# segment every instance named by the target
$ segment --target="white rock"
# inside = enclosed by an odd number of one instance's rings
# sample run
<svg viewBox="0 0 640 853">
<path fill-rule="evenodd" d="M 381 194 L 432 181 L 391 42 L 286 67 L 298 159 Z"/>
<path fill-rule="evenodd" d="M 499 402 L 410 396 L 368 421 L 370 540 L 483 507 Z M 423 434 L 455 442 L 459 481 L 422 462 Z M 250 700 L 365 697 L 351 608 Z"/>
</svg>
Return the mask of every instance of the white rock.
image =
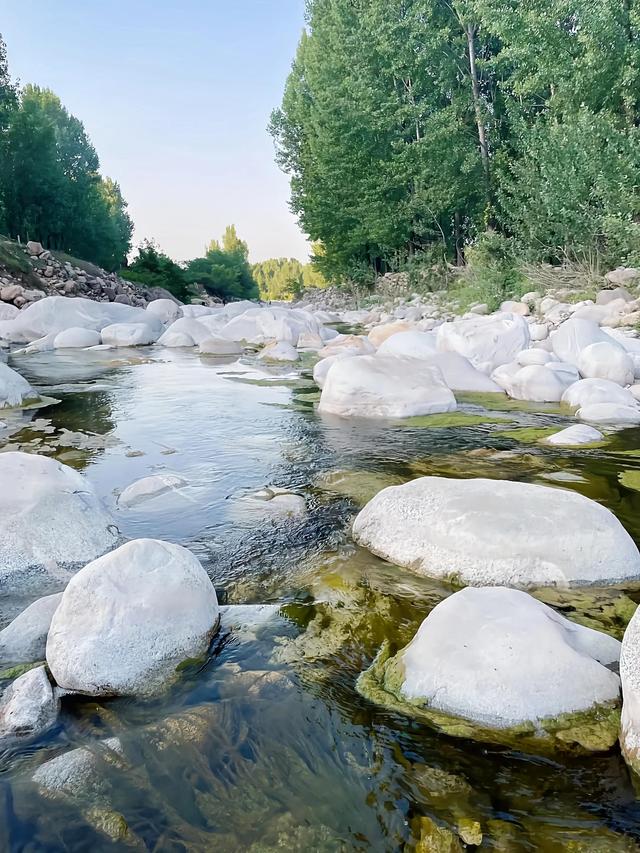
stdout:
<svg viewBox="0 0 640 853">
<path fill-rule="evenodd" d="M 102 329 L 102 343 L 108 345 L 119 347 L 128 347 L 148 345 L 153 343 L 159 338 L 159 330 L 154 328 L 146 323 L 122 323 L 108 325 Z"/>
<path fill-rule="evenodd" d="M 15 342 L 31 342 L 49 335 L 58 333 L 69 328 L 78 327 L 100 331 L 106 326 L 116 323 L 148 323 L 160 334 L 162 326 L 159 320 L 150 315 L 143 309 L 112 302 L 99 302 L 88 299 L 53 296 L 44 298 L 25 307 L 14 319 L 0 322 L 0 337 Z"/>
<path fill-rule="evenodd" d="M 571 385 L 563 395 L 562 402 L 573 408 L 579 408 L 601 403 L 608 403 L 632 407 L 636 404 L 634 397 L 628 390 L 613 382 L 603 379 L 583 379 Z"/>
<path fill-rule="evenodd" d="M 397 332 L 380 343 L 377 352 L 378 356 L 394 356 L 399 357 L 422 358 L 437 354 L 437 338 L 435 334 L 430 332 L 421 332 L 413 330 Z"/>
<path fill-rule="evenodd" d="M 559 402 L 567 388 L 574 380 L 573 376 L 565 377 L 559 372 L 551 369 L 551 365 L 534 364 L 529 366 L 522 367 L 503 383 L 504 389 L 509 396 L 515 399 L 536 402 Z"/>
<path fill-rule="evenodd" d="M 456 401 L 450 389 L 446 386 L 442 374 L 437 368 L 415 359 L 373 356 L 359 356 L 361 357 L 337 360 L 330 368 L 326 377 L 318 409 L 319 412 L 347 417 L 386 418 L 401 418 L 456 410 Z"/>
<path fill-rule="evenodd" d="M 14 319 L 18 314 L 20 310 L 13 305 L 5 303 L 0 303 L 0 321 L 5 321 Z"/>
<path fill-rule="evenodd" d="M 199 562 L 189 551 L 177 545 L 150 539 L 138 539 L 130 542 L 87 565 L 70 580 L 52 620 L 47 642 L 47 663 L 59 687 L 88 695 L 120 695 L 153 693 L 172 676 L 178 664 L 187 659 L 198 657 L 206 652 L 219 620 L 219 609 L 213 585 Z"/>
<path fill-rule="evenodd" d="M 39 737 L 56 723 L 59 707 L 59 702 L 48 679 L 44 665 L 25 673 L 10 684 L 0 699 L 0 739 L 18 739 Z"/>
<path fill-rule="evenodd" d="M 633 397 L 636 401 L 640 402 L 640 384 L 635 384 L 630 386 L 628 390 Z"/>
<path fill-rule="evenodd" d="M 170 323 L 183 316 L 183 308 L 172 300 L 163 298 L 151 301 L 146 307 L 146 311 L 159 319 L 162 323 Z"/>
<path fill-rule="evenodd" d="M 198 350 L 200 354 L 220 356 L 241 355 L 243 350 L 238 343 L 219 336 L 213 336 L 213 335 L 199 342 Z"/>
<path fill-rule="evenodd" d="M 544 365 L 551 361 L 557 360 L 553 354 L 543 349 L 534 348 L 523 351 L 517 355 L 516 359 L 517 363 L 523 367 L 533 365 Z"/>
<path fill-rule="evenodd" d="M 39 395 L 21 375 L 0 360 L 0 408 L 21 406 L 25 401 L 38 399 Z"/>
<path fill-rule="evenodd" d="M 597 324 L 588 320 L 572 318 L 563 323 L 557 330 L 551 333 L 551 340 L 554 352 L 560 360 L 578 366 L 581 353 L 584 349 L 592 344 L 602 342 L 612 343 L 612 338 L 599 328 Z"/>
<path fill-rule="evenodd" d="M 486 317 L 478 317 L 446 323 L 439 327 L 437 335 L 437 346 L 440 351 L 454 351 L 467 358 L 476 368 L 484 373 L 489 374 L 498 366 L 512 361 L 520 351 L 527 348 L 530 340 L 528 324 L 520 315 L 499 313 Z"/>
<path fill-rule="evenodd" d="M 623 638 L 620 662 L 620 674 L 622 687 L 623 703 L 621 722 L 620 744 L 624 758 L 630 765 L 636 773 L 640 773 L 640 613 L 637 609 L 628 625 Z"/>
<path fill-rule="evenodd" d="M 211 332 L 207 326 L 195 319 L 188 317 L 182 317 L 173 322 L 157 341 L 159 345 L 170 347 L 192 347 L 198 345 L 211 336 Z"/>
<path fill-rule="evenodd" d="M 605 275 L 605 279 L 610 282 L 617 285 L 623 285 L 634 282 L 640 278 L 640 270 L 633 268 L 619 267 L 614 270 L 609 272 Z"/>
<path fill-rule="evenodd" d="M 596 296 L 596 304 L 601 305 L 606 305 L 617 300 L 622 300 L 625 302 L 632 302 L 634 298 L 624 287 L 617 287 L 610 290 L 603 290 L 598 292 Z"/>
<path fill-rule="evenodd" d="M 329 370 L 336 360 L 343 358 L 355 357 L 350 353 L 339 353 L 335 355 L 326 357 L 316 363 L 313 369 L 313 379 L 322 390 Z"/>
<path fill-rule="evenodd" d="M 118 499 L 118 504 L 125 507 L 131 507 L 156 497 L 169 491 L 181 489 L 188 484 L 185 479 L 173 474 L 159 474 L 143 478 L 131 484 L 123 490 Z"/>
<path fill-rule="evenodd" d="M 413 325 L 403 320 L 393 322 L 386 323 L 376 326 L 368 332 L 368 338 L 374 347 L 378 347 L 392 336 L 399 333 L 412 331 Z"/>
<path fill-rule="evenodd" d="M 457 583 L 482 586 L 496 584 L 525 587 L 552 585 L 590 584 L 599 585 L 640 577 L 640 554 L 630 536 L 611 512 L 596 502 L 570 491 L 518 482 L 480 479 L 458 480 L 425 476 L 405 484 L 384 489 L 365 506 L 354 522 L 353 535 L 357 542 L 383 558 L 427 576 L 439 578 L 455 578 Z"/>
<path fill-rule="evenodd" d="M 0 589 L 22 571 L 53 564 L 70 565 L 91 560 L 114 546 L 118 536 L 117 529 L 86 478 L 71 468 L 47 457 L 19 452 L 0 453 L 0 482 L 13 484 L 11 489 L 0 490 Z"/>
<path fill-rule="evenodd" d="M 470 720 L 491 728 L 502 729 L 592 709 L 596 705 L 615 702 L 619 696 L 619 677 L 606 666 L 618 661 L 621 643 L 608 635 L 571 622 L 526 593 L 504 587 L 489 587 L 484 589 L 468 588 L 449 596 L 431 611 L 408 646 L 400 653 L 405 676 L 400 691 L 406 699 L 423 701 L 430 708 Z"/>
<path fill-rule="evenodd" d="M 499 309 L 499 312 L 515 314 L 522 316 L 528 316 L 530 312 L 529 306 L 523 301 L 513 301 L 509 300 L 502 303 Z"/>
<path fill-rule="evenodd" d="M 74 348 L 85 348 L 101 344 L 101 337 L 100 333 L 94 330 L 80 327 L 71 327 L 59 333 L 55 337 L 53 341 L 53 349 Z"/>
<path fill-rule="evenodd" d="M 531 341 L 537 341 L 546 340 L 549 335 L 549 326 L 545 323 L 531 323 L 529 326 L 530 337 Z"/>
<path fill-rule="evenodd" d="M 634 364 L 628 353 L 615 342 L 605 342 L 601 341 L 589 345 L 581 351 L 577 365 L 583 378 L 598 378 L 608 380 L 622 386 L 632 384 L 634 380 Z"/>
<path fill-rule="evenodd" d="M 603 440 L 603 434 L 596 429 L 583 424 L 575 424 L 556 433 L 544 439 L 545 443 L 557 446 L 577 446 L 591 444 Z"/>
<path fill-rule="evenodd" d="M 267 345 L 260 353 L 259 358 L 263 360 L 283 362 L 293 362 L 298 360 L 299 356 L 295 347 L 285 341 L 281 341 Z"/>
<path fill-rule="evenodd" d="M 339 335 L 328 342 L 318 354 L 322 358 L 340 354 L 357 355 L 366 355 L 375 353 L 375 348 L 369 340 L 365 336 L 349 335 Z"/>
<path fill-rule="evenodd" d="M 633 407 L 610 403 L 598 403 L 584 406 L 578 409 L 576 416 L 581 420 L 593 423 L 599 423 L 615 425 L 640 423 L 640 407 L 635 406 Z"/>
<path fill-rule="evenodd" d="M 0 660 L 14 664 L 29 663 L 43 660 L 45 656 L 46 641 L 52 617 L 60 602 L 63 593 L 58 593 L 38 599 L 17 616 L 11 623 L 0 632 Z"/>
</svg>

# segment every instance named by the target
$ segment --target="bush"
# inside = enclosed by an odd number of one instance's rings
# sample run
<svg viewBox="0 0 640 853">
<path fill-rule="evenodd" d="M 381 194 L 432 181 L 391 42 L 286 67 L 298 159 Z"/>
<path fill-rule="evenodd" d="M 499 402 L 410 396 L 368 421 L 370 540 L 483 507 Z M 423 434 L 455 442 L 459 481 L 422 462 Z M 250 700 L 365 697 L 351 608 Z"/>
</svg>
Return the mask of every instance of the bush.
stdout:
<svg viewBox="0 0 640 853">
<path fill-rule="evenodd" d="M 527 281 L 521 270 L 521 266 L 515 241 L 497 232 L 490 230 L 481 234 L 466 249 L 467 266 L 452 294 L 458 298 L 462 308 L 466 308 L 475 303 L 486 303 L 490 310 L 496 310 L 503 301 L 513 298 L 520 298 L 527 286 Z"/>
</svg>

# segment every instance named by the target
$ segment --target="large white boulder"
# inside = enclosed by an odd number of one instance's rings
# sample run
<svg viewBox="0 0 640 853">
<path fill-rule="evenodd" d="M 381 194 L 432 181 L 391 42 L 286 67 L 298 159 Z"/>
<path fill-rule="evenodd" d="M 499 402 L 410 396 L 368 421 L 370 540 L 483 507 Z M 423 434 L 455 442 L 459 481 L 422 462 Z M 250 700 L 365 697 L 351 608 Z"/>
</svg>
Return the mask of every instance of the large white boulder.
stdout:
<svg viewBox="0 0 640 853">
<path fill-rule="evenodd" d="M 60 296 L 50 296 L 33 303 L 22 309 L 14 319 L 0 322 L 0 337 L 15 342 L 30 342 L 50 334 L 56 334 L 68 328 L 82 328 L 100 331 L 106 326 L 115 323 L 144 323 L 153 324 L 159 334 L 161 330 L 161 322 L 142 309 L 113 302 L 99 302 L 83 298 L 72 298 Z"/>
<path fill-rule="evenodd" d="M 63 593 L 58 593 L 53 595 L 42 597 L 31 604 L 0 632 L 0 661 L 9 662 L 13 664 L 27 663 L 44 660 L 47 637 L 52 617 L 60 602 Z"/>
<path fill-rule="evenodd" d="M 102 343 L 108 345 L 118 347 L 130 347 L 148 345 L 154 343 L 160 335 L 160 330 L 146 323 L 126 323 L 112 324 L 107 326 L 102 329 Z"/>
<path fill-rule="evenodd" d="M 580 420 L 592 423 L 598 423 L 614 425 L 636 424 L 640 423 L 640 407 L 637 405 L 631 406 L 621 405 L 613 403 L 597 403 L 583 406 L 577 410 L 576 415 Z"/>
<path fill-rule="evenodd" d="M 183 316 L 183 307 L 170 299 L 163 298 L 150 301 L 146 307 L 146 312 L 157 318 L 163 323 L 169 323 Z"/>
<path fill-rule="evenodd" d="M 31 569 L 49 567 L 53 564 L 70 565 L 88 561 L 114 547 L 118 537 L 117 529 L 88 480 L 75 470 L 47 457 L 19 452 L 0 453 L 0 482 L 12 485 L 0 491 L 0 588 L 10 586 L 12 579 Z"/>
<path fill-rule="evenodd" d="M 390 336 L 380 343 L 377 351 L 379 355 L 418 358 L 423 358 L 437 354 L 437 338 L 435 333 L 412 330 L 398 332 Z M 372 340 L 371 333 L 368 339 Z"/>
<path fill-rule="evenodd" d="M 603 439 L 603 434 L 594 428 L 584 424 L 574 424 L 544 439 L 544 443 L 556 446 L 576 446 L 587 445 L 599 442 Z"/>
<path fill-rule="evenodd" d="M 88 695 L 124 695 L 153 693 L 170 679 L 181 662 L 204 655 L 218 626 L 219 610 L 215 590 L 207 574 L 195 556 L 181 546 L 150 539 L 142 539 L 129 542 L 112 552 L 88 564 L 70 580 L 52 620 L 47 642 L 47 663 L 56 682 L 63 688 Z"/>
<path fill-rule="evenodd" d="M 319 412 L 347 417 L 386 418 L 401 418 L 452 411 L 456 410 L 456 402 L 453 394 L 444 381 L 442 374 L 437 368 L 426 364 L 417 359 L 371 356 L 358 357 L 336 360 L 327 373 L 318 408 Z"/>
<path fill-rule="evenodd" d="M 279 341 L 266 345 L 258 357 L 262 360 L 278 362 L 294 362 L 298 360 L 299 356 L 295 347 L 284 341 Z"/>
<path fill-rule="evenodd" d="M 0 303 L 0 321 L 13 320 L 18 314 L 20 310 L 13 305 L 6 303 Z"/>
<path fill-rule="evenodd" d="M 589 345 L 581 351 L 577 364 L 581 374 L 585 378 L 597 378 L 609 380 L 619 385 L 624 386 L 632 384 L 634 380 L 634 363 L 628 352 L 611 339 L 609 342 L 601 341 Z"/>
<path fill-rule="evenodd" d="M 402 320 L 384 323 L 376 326 L 369 331 L 368 338 L 375 347 L 379 347 L 392 336 L 399 333 L 410 332 L 413 328 L 412 324 Z"/>
<path fill-rule="evenodd" d="M 157 344 L 168 347 L 193 347 L 198 345 L 211 336 L 211 332 L 208 327 L 198 320 L 185 316 L 174 321 L 162 335 L 158 339 Z"/>
<path fill-rule="evenodd" d="M 509 733 L 530 738 L 529 745 L 534 745 L 536 739 L 553 740 L 555 733 L 571 747 L 571 722 L 559 719 L 566 715 L 594 712 L 593 724 L 597 722 L 603 709 L 610 714 L 610 724 L 600 743 L 594 743 L 587 727 L 585 743 L 579 733 L 575 742 L 586 748 L 607 749 L 615 742 L 617 731 L 615 709 L 619 701 L 620 678 L 607 667 L 617 664 L 621 644 L 610 636 L 572 622 L 524 592 L 504 587 L 468 588 L 449 596 L 430 612 L 409 644 L 383 665 L 371 667 L 384 702 L 385 692 L 392 703 L 406 702 L 406 713 L 412 713 L 412 709 L 439 713 L 478 725 L 478 738 L 497 741 Z M 358 685 L 366 688 L 367 673 Z M 459 734 L 468 735 L 463 725 Z"/>
<path fill-rule="evenodd" d="M 578 408 L 603 403 L 634 407 L 635 403 L 635 398 L 628 390 L 615 383 L 605 379 L 595 379 L 591 378 L 581 380 L 571 385 L 562 396 L 562 403 L 573 408 Z"/>
<path fill-rule="evenodd" d="M 572 318 L 561 324 L 557 330 L 551 333 L 550 337 L 554 353 L 560 360 L 578 366 L 582 351 L 592 344 L 603 342 L 612 343 L 613 339 L 594 322 L 586 319 Z"/>
<path fill-rule="evenodd" d="M 623 755 L 628 763 L 636 773 L 640 774 L 640 611 L 636 610 L 624 634 L 620 662 L 620 674 L 622 687 L 623 703 L 621 722 L 620 743 Z"/>
<path fill-rule="evenodd" d="M 79 327 L 71 327 L 60 332 L 56 335 L 53 341 L 53 349 L 80 348 L 85 348 L 101 344 L 101 334 L 96 330 Z"/>
<path fill-rule="evenodd" d="M 198 351 L 201 354 L 219 356 L 234 356 L 242 354 L 242 347 L 236 342 L 217 335 L 212 335 L 199 342 Z"/>
<path fill-rule="evenodd" d="M 5 739 L 22 739 L 38 737 L 52 727 L 56 721 L 59 709 L 59 700 L 56 696 L 50 683 L 43 665 L 25 673 L 10 684 L 0 699 L 0 743 Z"/>
<path fill-rule="evenodd" d="M 356 356 L 352 353 L 339 352 L 336 355 L 328 356 L 319 360 L 314 366 L 313 371 L 313 378 L 317 385 L 322 389 L 324 385 L 328 371 L 335 362 L 343 358 L 351 358 Z"/>
<path fill-rule="evenodd" d="M 505 375 L 501 385 L 509 396 L 515 399 L 536 402 L 559 402 L 567 389 L 577 377 L 571 374 L 567 376 L 556 370 L 552 369 L 552 365 L 538 364 L 534 364 L 517 369 L 509 375 Z M 494 372 L 494 378 L 500 369 L 500 368 Z"/>
<path fill-rule="evenodd" d="M 11 407 L 18 407 L 27 401 L 37 399 L 39 395 L 22 376 L 0 360 L 0 408 Z"/>
<path fill-rule="evenodd" d="M 357 335 L 338 335 L 330 340 L 319 352 L 319 356 L 323 358 L 331 356 L 344 354 L 349 355 L 367 355 L 375 353 L 375 348 L 371 342 L 366 337 Z"/>
<path fill-rule="evenodd" d="M 521 316 L 507 313 L 500 313 L 485 317 L 476 317 L 445 323 L 438 328 L 437 343 L 439 351 L 452 351 L 464 356 L 480 371 L 489 374 L 500 365 L 513 361 L 519 352 L 528 347 L 530 339 L 528 323 Z"/>
<path fill-rule="evenodd" d="M 640 554 L 632 539 L 614 515 L 603 506 L 574 492 L 538 485 L 502 480 L 473 479 L 459 480 L 435 477 L 423 477 L 402 485 L 385 488 L 367 504 L 354 521 L 353 535 L 357 542 L 383 558 L 427 576 L 454 580 L 458 583 L 480 586 L 498 584 L 527 588 L 535 586 L 585 584 L 603 585 L 640 577 Z"/>
</svg>

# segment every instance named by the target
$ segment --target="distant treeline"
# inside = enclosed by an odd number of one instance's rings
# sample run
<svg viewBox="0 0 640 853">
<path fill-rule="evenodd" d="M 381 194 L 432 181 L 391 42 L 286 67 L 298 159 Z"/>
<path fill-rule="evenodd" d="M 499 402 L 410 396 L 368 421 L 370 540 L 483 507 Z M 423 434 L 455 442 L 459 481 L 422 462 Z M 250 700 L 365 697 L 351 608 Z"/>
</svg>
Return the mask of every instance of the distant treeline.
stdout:
<svg viewBox="0 0 640 853">
<path fill-rule="evenodd" d="M 381 0 L 307 0 L 307 21 L 280 108 L 274 112 L 271 125 L 281 166 L 291 176 L 292 206 L 305 232 L 324 246 L 318 267 L 330 276 L 356 277 L 400 267 L 416 258 L 462 262 L 468 245 L 488 240 L 492 246 L 534 261 L 595 258 L 605 264 L 640 260 L 640 3 L 633 0 Z"/>
<path fill-rule="evenodd" d="M 81 122 L 67 112 L 57 96 L 50 90 L 28 85 L 19 90 L 10 78 L 4 43 L 0 37 L 0 232 L 23 241 L 34 240 L 41 242 L 45 248 L 62 250 L 96 263 L 109 270 L 115 270 L 123 263 L 131 246 L 132 225 L 118 183 L 100 175 L 98 156 Z"/>
</svg>

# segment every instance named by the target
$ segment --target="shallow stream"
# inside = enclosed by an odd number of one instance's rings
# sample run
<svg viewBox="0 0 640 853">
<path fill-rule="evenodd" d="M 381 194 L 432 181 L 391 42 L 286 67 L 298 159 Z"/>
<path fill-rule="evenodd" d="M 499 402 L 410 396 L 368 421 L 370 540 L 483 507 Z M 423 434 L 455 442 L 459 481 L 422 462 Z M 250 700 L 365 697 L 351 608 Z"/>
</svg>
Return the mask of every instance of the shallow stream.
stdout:
<svg viewBox="0 0 640 853">
<path fill-rule="evenodd" d="M 59 726 L 43 740 L 26 748 L 0 753 L 0 851 L 275 851 L 430 850 L 416 842 L 416 828 L 424 817 L 476 842 L 469 849 L 512 851 L 640 851 L 640 802 L 619 751 L 587 758 L 544 758 L 440 735 L 420 724 L 369 705 L 354 689 L 357 675 L 370 664 L 384 639 L 404 645 L 428 612 L 454 589 L 380 561 L 350 541 L 350 521 L 363 503 L 382 487 L 423 475 L 506 478 L 574 489 L 609 506 L 640 544 L 640 429 L 620 431 L 599 448 L 572 451 L 542 446 L 538 429 L 567 426 L 572 420 L 554 407 L 461 396 L 458 414 L 390 423 L 322 418 L 314 409 L 319 395 L 305 363 L 296 368 L 268 368 L 250 359 L 229 363 L 178 350 L 143 348 L 136 351 L 51 353 L 13 358 L 12 365 L 56 403 L 37 409 L 2 414 L 1 447 L 46 453 L 84 472 L 112 511 L 123 536 L 164 538 L 192 549 L 209 572 L 222 604 L 279 604 L 280 610 L 262 625 L 223 631 L 214 641 L 208 658 L 185 666 L 165 694 L 152 700 L 65 700 Z M 632 590 L 545 591 L 539 596 L 572 618 L 620 637 L 639 594 Z M 65 799 L 42 797 L 30 776 L 45 759 L 87 745 L 95 757 L 87 782 Z M 137 479 L 160 471 L 180 474 L 189 485 L 127 510 L 118 508 L 116 494 Z M 284 487 L 306 497 L 307 514 L 281 518 L 251 496 L 266 486 Z M 0 593 L 0 628 L 31 601 Z M 101 742 L 115 735 L 123 745 L 116 761 Z"/>
</svg>

